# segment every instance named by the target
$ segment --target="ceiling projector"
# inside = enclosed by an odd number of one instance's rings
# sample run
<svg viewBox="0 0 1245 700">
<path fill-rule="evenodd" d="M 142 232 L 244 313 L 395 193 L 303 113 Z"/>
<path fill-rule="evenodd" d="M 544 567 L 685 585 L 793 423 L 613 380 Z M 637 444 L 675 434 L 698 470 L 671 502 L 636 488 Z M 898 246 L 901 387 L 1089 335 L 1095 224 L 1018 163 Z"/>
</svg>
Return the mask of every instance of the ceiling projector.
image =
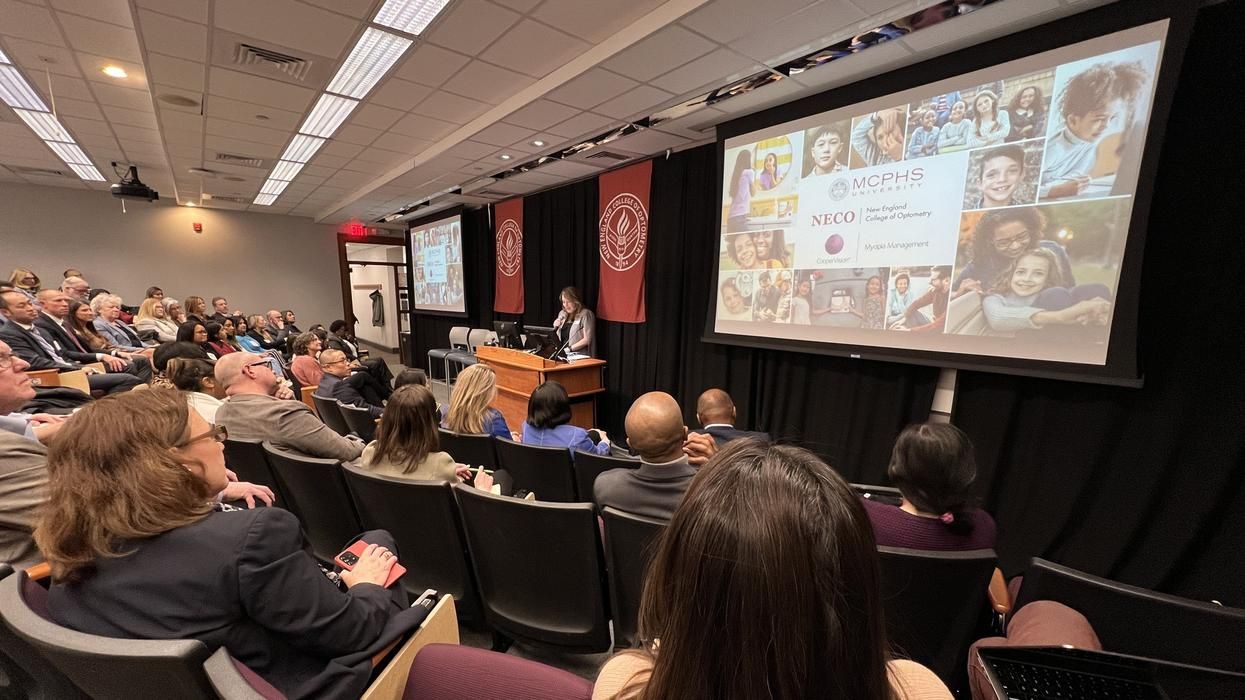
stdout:
<svg viewBox="0 0 1245 700">
<path fill-rule="evenodd" d="M 135 199 L 149 201 L 159 200 L 159 193 L 140 181 L 138 174 L 137 167 L 131 165 L 125 175 L 121 177 L 119 181 L 111 186 L 110 191 L 113 196 L 122 199 Z M 113 163 L 114 169 L 117 163 Z"/>
</svg>

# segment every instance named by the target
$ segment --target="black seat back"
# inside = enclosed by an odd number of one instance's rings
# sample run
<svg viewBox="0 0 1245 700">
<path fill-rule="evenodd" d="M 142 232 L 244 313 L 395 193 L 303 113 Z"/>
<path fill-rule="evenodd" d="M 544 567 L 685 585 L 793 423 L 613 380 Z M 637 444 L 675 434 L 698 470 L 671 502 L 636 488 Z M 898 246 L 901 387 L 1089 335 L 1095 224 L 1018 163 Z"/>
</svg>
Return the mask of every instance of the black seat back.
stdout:
<svg viewBox="0 0 1245 700">
<path fill-rule="evenodd" d="M 460 483 L 453 488 L 458 498 L 471 555 L 488 624 L 505 636 L 576 652 L 601 652 L 611 648 L 602 546 L 592 505 L 534 502 L 494 495 Z"/>
<path fill-rule="evenodd" d="M 338 402 L 338 408 L 349 430 L 366 442 L 370 442 L 374 439 L 377 426 L 373 417 L 368 409 Z"/>
<path fill-rule="evenodd" d="M 335 460 L 313 458 L 280 449 L 265 440 L 263 447 L 279 479 L 286 485 L 297 507 L 295 511 L 316 556 L 325 564 L 329 564 L 348 542 L 361 532 L 358 517 L 348 492 L 339 462 Z"/>
<path fill-rule="evenodd" d="M 631 514 L 606 506 L 601 513 L 604 523 L 605 553 L 614 623 L 615 646 L 632 646 L 636 640 L 639 607 L 649 564 L 656 551 L 659 538 L 667 526 L 667 522 Z"/>
<path fill-rule="evenodd" d="M 439 429 L 439 440 L 441 450 L 446 452 L 453 457 L 455 461 L 473 467 L 483 466 L 490 469 L 497 468 L 497 460 L 494 445 L 494 438 L 490 435 L 475 435 L 458 433 L 444 429 Z"/>
<path fill-rule="evenodd" d="M 0 698 L 25 698 L 33 700 L 57 700 L 64 698 L 75 700 L 86 700 L 87 696 L 64 674 L 42 656 L 26 641 L 4 625 L 0 624 L 0 672 L 7 681 L 7 685 L 0 687 Z M 11 566 L 6 563 L 0 563 L 0 582 L 15 574 Z"/>
<path fill-rule="evenodd" d="M 593 496 L 593 486 L 597 476 L 606 471 L 619 468 L 637 469 L 641 463 L 637 460 L 598 455 L 578 450 L 574 455 L 573 469 L 575 474 L 576 490 L 580 501 L 587 502 L 595 502 Z"/>
<path fill-rule="evenodd" d="M 570 451 L 564 447 L 547 447 L 527 445 L 509 440 L 495 439 L 495 444 L 498 460 L 498 469 L 504 469 L 512 477 L 514 491 L 523 489 L 534 492 L 537 500 L 559 502 L 575 502 L 576 498 L 572 462 Z"/>
<path fill-rule="evenodd" d="M 318 414 L 322 421 L 334 431 L 343 436 L 347 435 L 351 432 L 336 399 L 324 397 L 318 394 L 313 393 L 312 398 Z"/>
<path fill-rule="evenodd" d="M 403 564 L 409 571 L 402 579 L 414 599 L 429 587 L 453 595 L 457 611 L 466 617 L 479 617 L 480 603 L 456 501 L 451 487 L 447 482 L 410 480 L 375 474 L 358 467 L 344 464 L 344 474 L 364 529 L 385 529 L 394 537 Z"/>
<path fill-rule="evenodd" d="M 261 441 L 231 439 L 224 441 L 224 454 L 227 467 L 236 473 L 240 481 L 264 485 L 272 489 L 277 498 L 276 505 L 294 511 L 296 507 L 292 504 L 288 493 L 273 469 L 263 448 Z"/>
<path fill-rule="evenodd" d="M 1027 569 L 1012 612 L 1035 600 L 1052 600 L 1071 607 L 1086 616 L 1105 649 L 1114 652 L 1245 673 L 1245 609 L 1227 607 L 1156 592 L 1098 577 L 1035 557 Z"/>
<path fill-rule="evenodd" d="M 989 618 L 988 588 L 996 563 L 995 552 L 989 549 L 953 552 L 929 551 L 878 546 L 881 569 L 881 580 L 888 637 L 901 654 L 928 667 L 953 689 L 963 687 L 966 680 L 967 651 L 971 643 L 988 632 Z"/>
</svg>

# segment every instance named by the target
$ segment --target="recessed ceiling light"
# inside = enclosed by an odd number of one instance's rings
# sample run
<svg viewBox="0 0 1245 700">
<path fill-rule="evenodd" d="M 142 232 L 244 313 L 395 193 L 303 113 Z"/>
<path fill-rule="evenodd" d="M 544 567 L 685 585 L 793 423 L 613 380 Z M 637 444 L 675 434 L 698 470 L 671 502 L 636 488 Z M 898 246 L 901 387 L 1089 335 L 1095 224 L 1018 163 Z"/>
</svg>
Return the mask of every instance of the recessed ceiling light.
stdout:
<svg viewBox="0 0 1245 700">
<path fill-rule="evenodd" d="M 537 147 L 544 147 L 547 143 L 542 140 L 535 140 L 531 142 L 531 145 Z"/>
<path fill-rule="evenodd" d="M 188 201 L 184 203 L 184 206 L 189 207 L 195 207 L 196 205 L 194 202 Z"/>
<path fill-rule="evenodd" d="M 508 160 L 512 159 L 512 156 L 508 154 L 502 154 L 499 156 L 501 160 Z"/>
<path fill-rule="evenodd" d="M 121 67 L 113 65 L 110 65 L 103 68 L 102 72 L 106 75 L 114 78 L 123 79 L 128 77 L 128 73 Z"/>
</svg>

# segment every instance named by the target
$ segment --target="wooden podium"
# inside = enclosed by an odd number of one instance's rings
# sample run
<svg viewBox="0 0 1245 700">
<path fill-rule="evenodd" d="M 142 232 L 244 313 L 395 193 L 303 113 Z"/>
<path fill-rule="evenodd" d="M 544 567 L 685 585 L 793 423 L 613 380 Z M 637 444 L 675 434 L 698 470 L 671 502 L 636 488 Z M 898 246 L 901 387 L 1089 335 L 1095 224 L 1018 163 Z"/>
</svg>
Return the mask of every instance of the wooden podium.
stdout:
<svg viewBox="0 0 1245 700">
<path fill-rule="evenodd" d="M 493 369 L 497 378 L 498 397 L 492 406 L 501 411 L 511 429 L 521 433 L 527 414 L 529 398 L 536 387 L 548 380 L 558 381 L 566 390 L 571 400 L 572 424 L 587 429 L 596 428 L 596 396 L 605 391 L 603 383 L 603 370 L 607 363 L 601 359 L 589 358 L 570 363 L 553 361 L 515 349 L 481 345 L 476 348 L 476 355 L 479 361 Z"/>
</svg>

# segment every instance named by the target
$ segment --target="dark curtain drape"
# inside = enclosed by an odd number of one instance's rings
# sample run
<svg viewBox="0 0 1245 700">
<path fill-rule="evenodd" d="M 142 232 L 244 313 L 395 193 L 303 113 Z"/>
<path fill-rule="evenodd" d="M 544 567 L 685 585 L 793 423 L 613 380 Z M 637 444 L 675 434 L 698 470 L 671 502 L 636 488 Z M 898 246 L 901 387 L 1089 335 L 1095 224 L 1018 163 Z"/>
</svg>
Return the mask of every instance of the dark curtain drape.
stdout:
<svg viewBox="0 0 1245 700">
<path fill-rule="evenodd" d="M 1245 32 L 1245 2 L 1231 2 L 1201 10 L 1185 61 L 1163 147 L 1147 237 L 1140 307 L 1140 345 L 1145 373 L 1144 389 L 1129 389 L 960 371 L 954 419 L 976 442 L 985 504 L 999 521 L 999 551 L 1006 572 L 1017 574 L 1034 555 L 1107 577 L 1176 594 L 1245 606 L 1245 377 L 1240 356 L 1242 346 L 1241 275 L 1245 260 L 1239 203 L 1245 200 L 1245 181 L 1239 176 L 1245 140 L 1239 109 L 1226 106 L 1224 89 L 1245 83 L 1239 43 L 1225 39 Z"/>
</svg>

